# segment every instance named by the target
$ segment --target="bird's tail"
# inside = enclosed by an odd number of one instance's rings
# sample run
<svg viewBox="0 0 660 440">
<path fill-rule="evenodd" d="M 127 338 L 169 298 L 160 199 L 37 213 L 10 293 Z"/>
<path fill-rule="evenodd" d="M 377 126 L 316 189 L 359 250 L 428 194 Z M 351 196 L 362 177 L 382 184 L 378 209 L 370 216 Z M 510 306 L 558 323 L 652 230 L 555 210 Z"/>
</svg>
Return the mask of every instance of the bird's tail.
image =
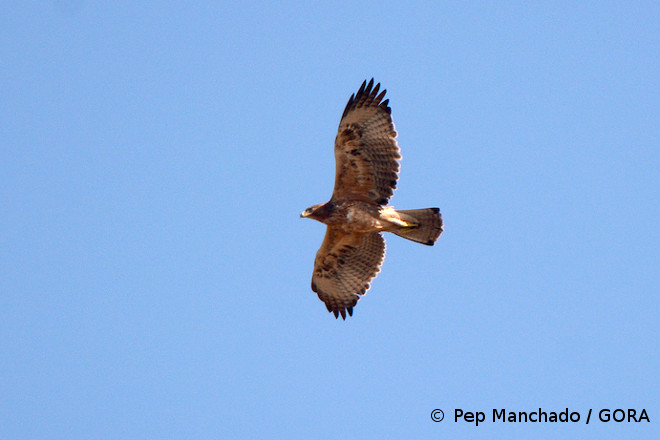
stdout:
<svg viewBox="0 0 660 440">
<path fill-rule="evenodd" d="M 425 208 L 427 209 L 403 210 L 397 210 L 396 212 L 401 220 L 408 224 L 393 232 L 397 235 L 406 239 L 427 245 L 432 246 L 443 231 L 443 223 L 441 215 L 438 208 Z"/>
</svg>

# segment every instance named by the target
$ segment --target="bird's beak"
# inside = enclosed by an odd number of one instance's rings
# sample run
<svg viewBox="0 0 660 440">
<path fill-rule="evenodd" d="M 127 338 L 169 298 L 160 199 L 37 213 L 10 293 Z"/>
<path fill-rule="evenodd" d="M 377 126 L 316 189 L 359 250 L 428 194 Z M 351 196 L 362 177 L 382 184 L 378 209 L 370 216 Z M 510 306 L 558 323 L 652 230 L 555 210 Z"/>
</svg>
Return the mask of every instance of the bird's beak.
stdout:
<svg viewBox="0 0 660 440">
<path fill-rule="evenodd" d="M 304 218 L 308 216 L 307 215 L 304 211 L 300 214 L 300 218 Z"/>
</svg>

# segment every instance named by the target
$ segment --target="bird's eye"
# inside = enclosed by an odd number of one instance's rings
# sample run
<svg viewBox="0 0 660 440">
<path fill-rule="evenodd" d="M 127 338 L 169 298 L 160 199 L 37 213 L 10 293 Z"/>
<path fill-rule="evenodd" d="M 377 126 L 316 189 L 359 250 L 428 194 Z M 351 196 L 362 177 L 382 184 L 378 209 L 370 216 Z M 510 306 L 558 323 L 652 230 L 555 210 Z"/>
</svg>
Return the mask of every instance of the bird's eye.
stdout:
<svg viewBox="0 0 660 440">
<path fill-rule="evenodd" d="M 308 208 L 304 211 L 307 213 L 311 213 L 312 212 L 312 208 Z"/>
</svg>

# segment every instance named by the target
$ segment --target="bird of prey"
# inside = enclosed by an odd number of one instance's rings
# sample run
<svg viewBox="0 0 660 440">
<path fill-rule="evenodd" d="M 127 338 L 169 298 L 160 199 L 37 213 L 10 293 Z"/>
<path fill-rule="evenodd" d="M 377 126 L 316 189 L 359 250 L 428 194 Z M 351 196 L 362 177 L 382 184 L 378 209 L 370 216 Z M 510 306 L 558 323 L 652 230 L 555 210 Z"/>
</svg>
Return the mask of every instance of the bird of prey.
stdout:
<svg viewBox="0 0 660 440">
<path fill-rule="evenodd" d="M 350 97 L 341 118 L 334 148 L 336 164 L 335 186 L 330 201 L 312 206 L 302 212 L 301 217 L 314 219 L 328 225 L 324 240 L 315 258 L 311 288 L 325 304 L 328 311 L 345 319 L 347 311 L 351 317 L 356 303 L 369 288 L 371 281 L 380 270 L 385 254 L 385 243 L 381 232 L 390 232 L 407 239 L 427 245 L 433 245 L 443 231 L 443 221 L 438 208 L 399 210 L 386 206 L 396 187 L 401 157 L 388 99 L 383 101 L 385 89 L 379 95 L 380 83 L 375 86 L 373 78 L 367 84 L 366 79 L 357 92 Z"/>
</svg>

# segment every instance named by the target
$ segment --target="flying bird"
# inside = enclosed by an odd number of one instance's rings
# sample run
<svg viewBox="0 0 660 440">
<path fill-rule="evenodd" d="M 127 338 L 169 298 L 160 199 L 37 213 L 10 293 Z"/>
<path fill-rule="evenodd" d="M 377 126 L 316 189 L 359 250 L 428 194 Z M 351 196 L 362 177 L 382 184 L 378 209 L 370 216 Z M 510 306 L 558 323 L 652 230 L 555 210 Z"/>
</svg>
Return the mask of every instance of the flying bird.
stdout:
<svg viewBox="0 0 660 440">
<path fill-rule="evenodd" d="M 433 245 L 443 231 L 443 221 L 438 208 L 407 210 L 397 210 L 387 205 L 397 183 L 401 157 L 388 99 L 383 101 L 386 89 L 379 94 L 380 84 L 373 86 L 373 77 L 367 85 L 366 79 L 357 92 L 350 97 L 341 118 L 334 146 L 336 165 L 335 185 L 330 201 L 312 206 L 302 212 L 301 217 L 314 219 L 327 225 L 325 237 L 315 257 L 311 288 L 325 304 L 328 311 L 345 319 L 347 311 L 350 317 L 357 302 L 369 289 L 371 281 L 379 272 L 385 256 L 385 243 L 381 232 L 391 232 L 403 238 L 427 245 Z"/>
</svg>

